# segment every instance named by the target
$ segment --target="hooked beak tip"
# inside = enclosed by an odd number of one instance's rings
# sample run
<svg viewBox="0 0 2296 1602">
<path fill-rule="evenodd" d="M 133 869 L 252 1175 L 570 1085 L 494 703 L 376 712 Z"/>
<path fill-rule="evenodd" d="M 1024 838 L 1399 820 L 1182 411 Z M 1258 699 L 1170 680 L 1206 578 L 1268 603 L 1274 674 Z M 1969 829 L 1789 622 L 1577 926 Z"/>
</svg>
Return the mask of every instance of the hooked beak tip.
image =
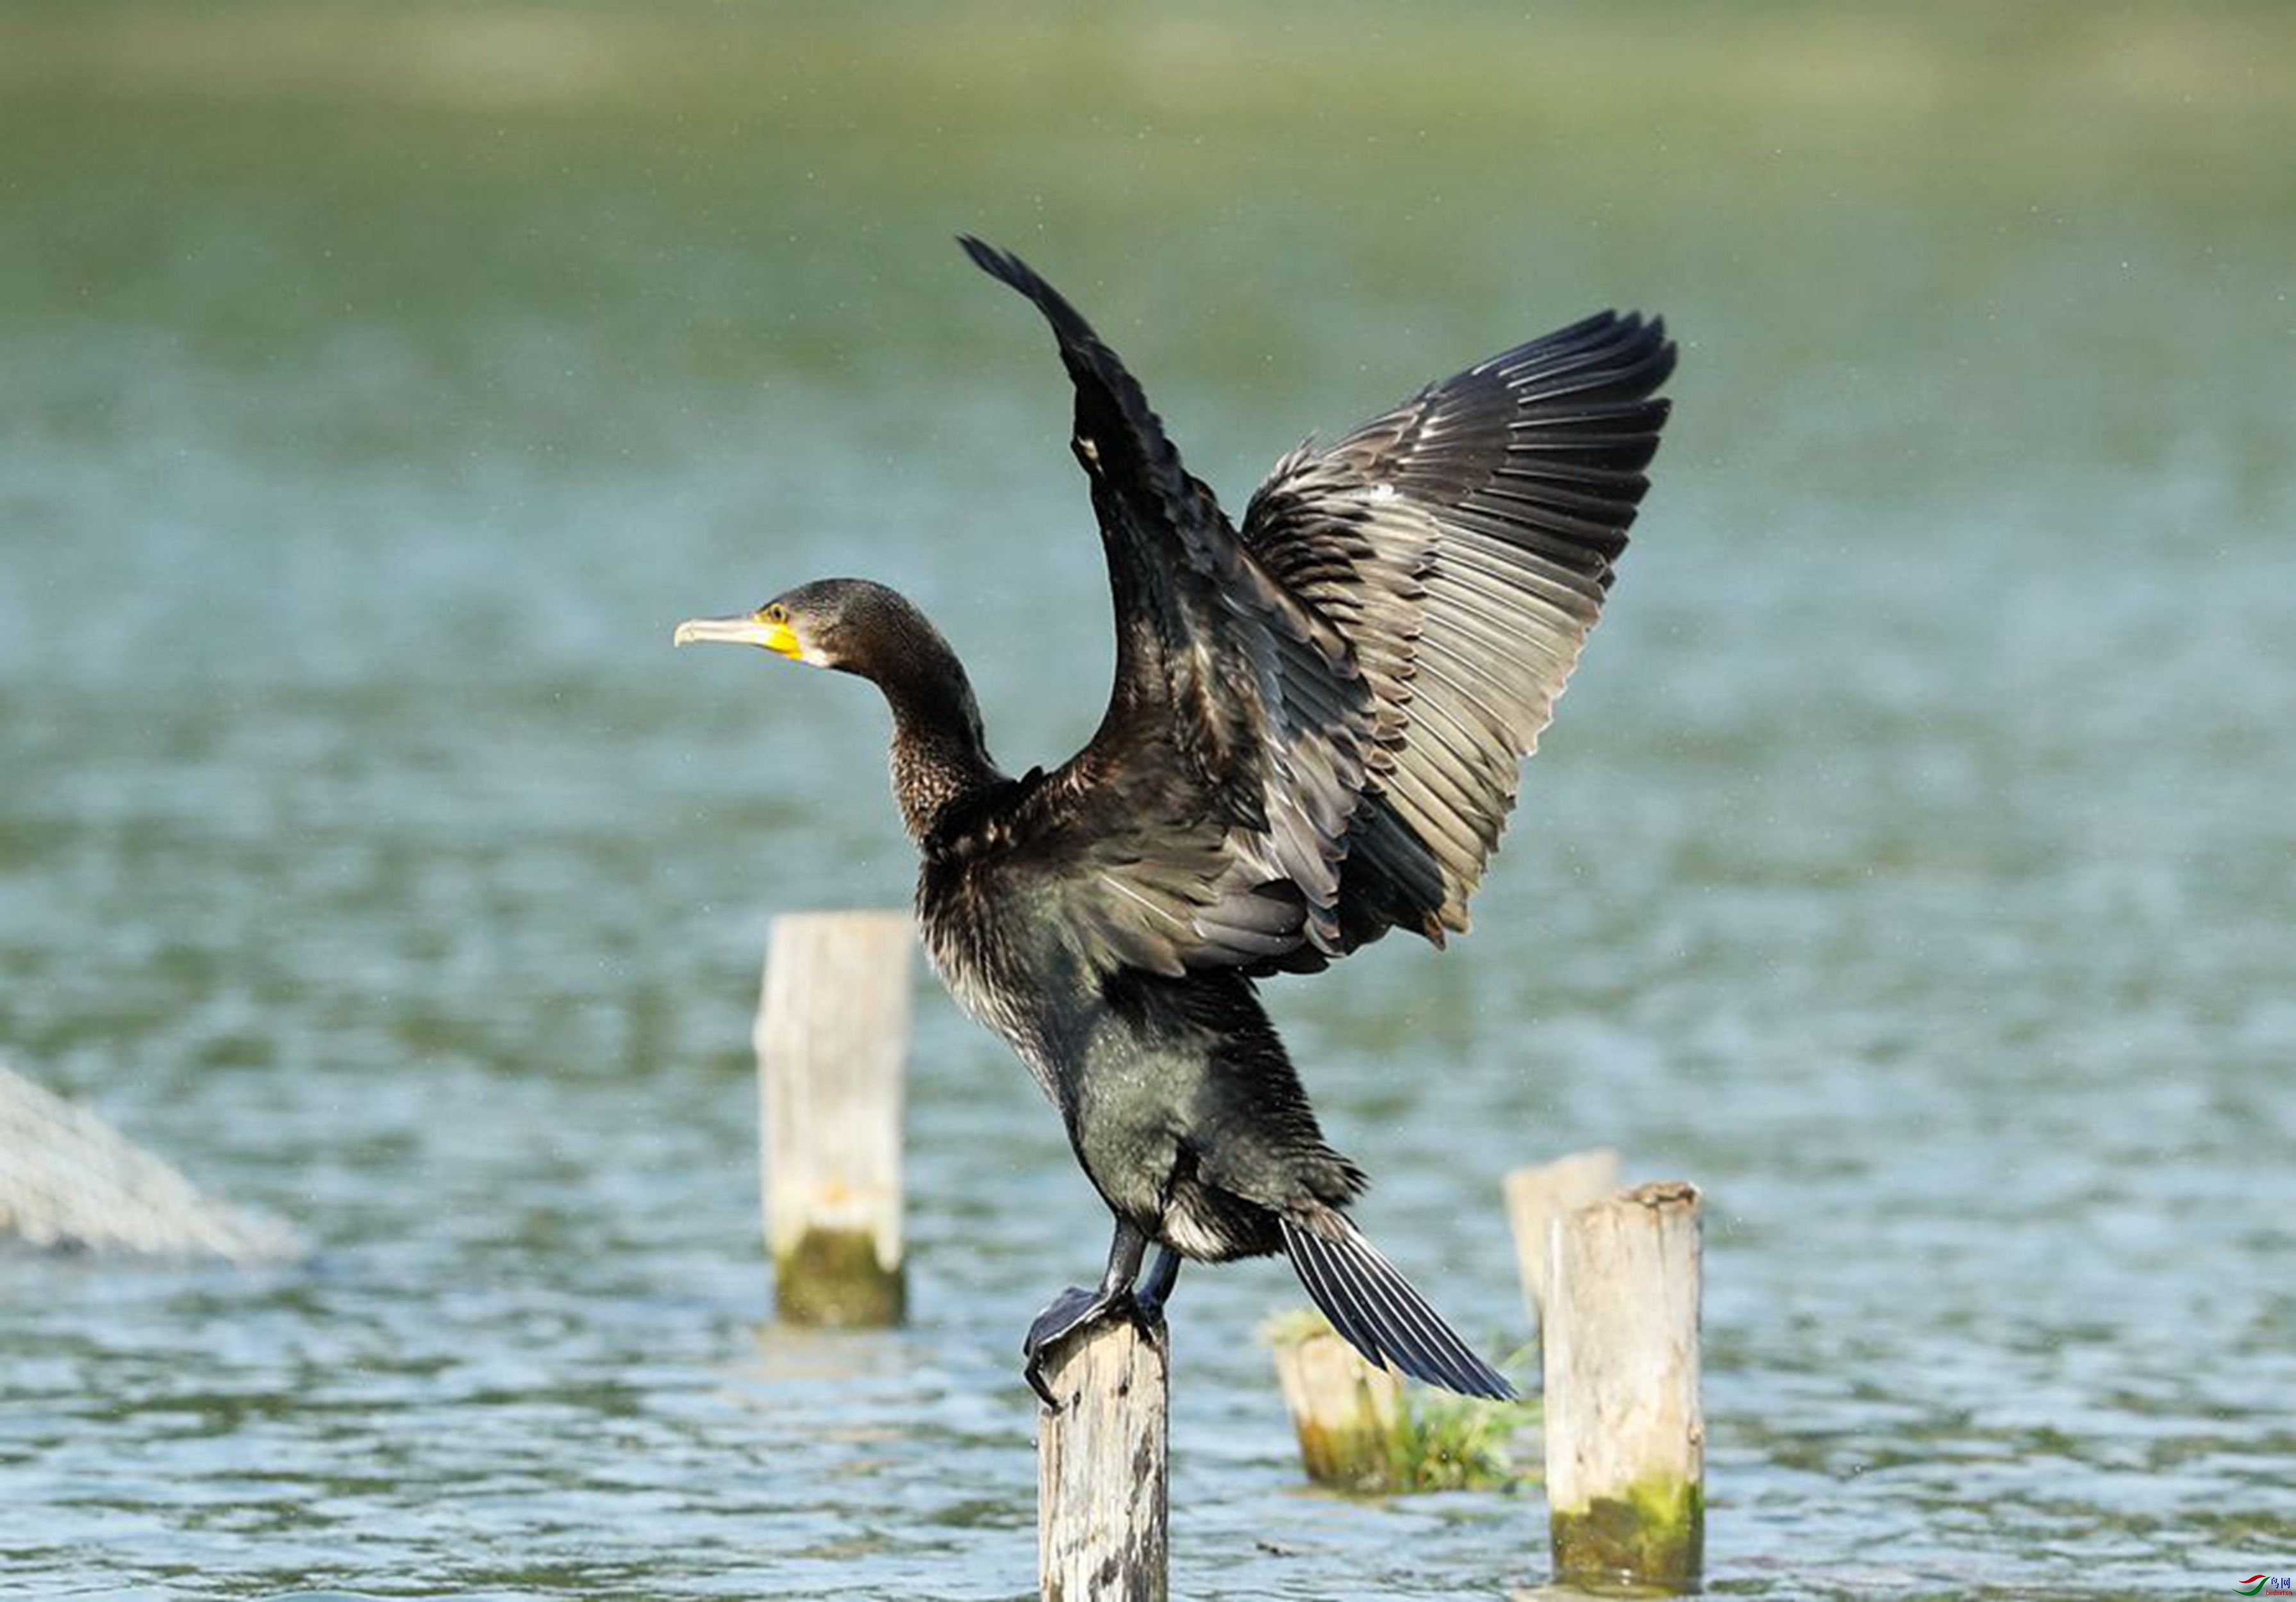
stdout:
<svg viewBox="0 0 2296 1602">
<path fill-rule="evenodd" d="M 735 615 L 728 617 L 703 617 L 686 619 L 676 625 L 673 633 L 673 646 L 701 642 L 757 644 L 762 642 L 765 633 L 753 616 Z"/>
<path fill-rule="evenodd" d="M 722 617 L 693 617 L 677 625 L 673 633 L 673 646 L 713 642 L 759 647 L 791 659 L 809 660 L 802 643 L 787 622 L 767 622 L 755 613 Z"/>
</svg>

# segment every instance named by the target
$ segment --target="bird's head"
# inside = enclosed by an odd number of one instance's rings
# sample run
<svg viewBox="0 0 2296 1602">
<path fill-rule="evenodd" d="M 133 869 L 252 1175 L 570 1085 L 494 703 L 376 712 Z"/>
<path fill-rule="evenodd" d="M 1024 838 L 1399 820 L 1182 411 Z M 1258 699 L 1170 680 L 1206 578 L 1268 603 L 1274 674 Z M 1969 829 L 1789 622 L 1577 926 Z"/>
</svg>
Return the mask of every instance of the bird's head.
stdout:
<svg viewBox="0 0 2296 1602">
<path fill-rule="evenodd" d="M 923 619 L 906 600 L 887 587 L 864 580 L 838 578 L 816 581 L 788 591 L 750 613 L 689 619 L 676 626 L 673 643 L 717 642 L 756 646 L 802 664 L 877 677 L 890 653 L 897 652 Z"/>
<path fill-rule="evenodd" d="M 884 584 L 840 577 L 801 584 L 749 613 L 690 619 L 676 625 L 673 643 L 719 642 L 758 647 L 794 661 L 858 675 L 876 683 L 894 714 L 894 788 L 913 838 L 922 843 L 931 835 L 946 806 L 999 777 L 986 748 L 980 712 L 963 666 L 944 637 L 912 603 Z"/>
</svg>

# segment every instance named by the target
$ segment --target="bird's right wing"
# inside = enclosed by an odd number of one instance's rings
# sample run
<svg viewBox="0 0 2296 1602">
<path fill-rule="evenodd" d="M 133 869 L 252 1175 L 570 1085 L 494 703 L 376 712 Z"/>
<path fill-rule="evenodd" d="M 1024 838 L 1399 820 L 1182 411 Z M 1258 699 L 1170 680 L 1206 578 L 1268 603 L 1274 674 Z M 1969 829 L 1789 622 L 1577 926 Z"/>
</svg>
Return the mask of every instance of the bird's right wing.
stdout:
<svg viewBox="0 0 2296 1602">
<path fill-rule="evenodd" d="M 1016 257 L 966 239 L 973 261 L 1029 298 L 1050 324 L 1075 391 L 1074 451 L 1090 482 L 1116 604 L 1117 675 L 1107 713 L 1089 746 L 1031 793 L 1029 842 L 1046 907 L 1081 931 L 1095 961 L 1172 974 L 1201 967 L 1315 968 L 1398 926 L 1439 941 L 1458 928 L 1515 797 L 1519 761 L 1534 748 L 1601 609 L 1668 406 L 1652 396 L 1675 362 L 1661 323 L 1606 313 L 1507 352 L 1425 390 L 1321 452 L 1293 452 L 1254 495 L 1239 536 L 1205 486 L 1188 474 L 1137 383 L 1074 307 Z"/>
<path fill-rule="evenodd" d="M 1089 480 L 1116 607 L 1117 670 L 1108 709 L 1089 746 L 1031 792 L 1025 859 L 1040 895 L 1103 967 L 1129 966 L 1172 976 L 1194 968 L 1259 964 L 1283 958 L 1308 939 L 1336 943 L 1341 857 L 1376 752 L 1372 695 L 1340 631 L 1278 581 L 1241 542 L 1210 491 L 1187 472 L 1136 381 L 1070 304 L 1020 259 L 967 238 L 962 243 L 975 263 L 1030 299 L 1051 327 L 1076 395 L 1072 450 Z"/>
</svg>

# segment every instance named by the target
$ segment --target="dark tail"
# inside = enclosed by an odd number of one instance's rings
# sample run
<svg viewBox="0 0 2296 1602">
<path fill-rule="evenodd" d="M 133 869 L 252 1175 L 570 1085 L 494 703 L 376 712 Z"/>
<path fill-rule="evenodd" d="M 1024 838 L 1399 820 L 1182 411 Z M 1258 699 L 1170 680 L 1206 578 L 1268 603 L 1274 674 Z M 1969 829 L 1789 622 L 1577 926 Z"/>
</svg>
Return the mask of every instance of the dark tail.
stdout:
<svg viewBox="0 0 2296 1602">
<path fill-rule="evenodd" d="M 1285 1250 L 1300 1281 L 1339 1334 L 1372 1364 L 1393 1367 L 1410 1377 L 1463 1395 L 1512 1401 L 1516 1394 L 1506 1380 L 1472 1352 L 1377 1248 L 1341 1218 L 1345 1234 L 1337 1239 L 1314 1233 L 1287 1219 L 1279 1220 Z"/>
</svg>

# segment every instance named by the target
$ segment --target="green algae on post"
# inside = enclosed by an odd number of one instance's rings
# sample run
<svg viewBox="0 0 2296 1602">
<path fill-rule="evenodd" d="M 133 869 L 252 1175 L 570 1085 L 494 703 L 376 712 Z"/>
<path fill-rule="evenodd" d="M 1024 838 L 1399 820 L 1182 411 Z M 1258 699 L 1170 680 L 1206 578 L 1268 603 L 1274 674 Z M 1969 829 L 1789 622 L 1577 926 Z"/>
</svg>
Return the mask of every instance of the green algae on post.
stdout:
<svg viewBox="0 0 2296 1602">
<path fill-rule="evenodd" d="M 1695 1587 L 1702 1568 L 1703 1525 L 1702 1490 L 1696 1483 L 1656 1477 L 1629 1485 L 1622 1497 L 1598 1496 L 1579 1510 L 1554 1512 L 1551 1518 L 1551 1544 L 1555 1578 L 1560 1582 L 1597 1590 L 1608 1585 L 1637 1590 L 1686 1590 Z"/>
<path fill-rule="evenodd" d="M 775 1257 L 775 1305 L 779 1318 L 794 1324 L 827 1327 L 882 1327 L 901 1323 L 906 1312 L 906 1280 L 903 1267 L 898 1263 L 889 1266 L 881 1262 L 873 1236 L 868 1230 L 816 1228 L 806 1231 L 788 1251 Z"/>
</svg>

